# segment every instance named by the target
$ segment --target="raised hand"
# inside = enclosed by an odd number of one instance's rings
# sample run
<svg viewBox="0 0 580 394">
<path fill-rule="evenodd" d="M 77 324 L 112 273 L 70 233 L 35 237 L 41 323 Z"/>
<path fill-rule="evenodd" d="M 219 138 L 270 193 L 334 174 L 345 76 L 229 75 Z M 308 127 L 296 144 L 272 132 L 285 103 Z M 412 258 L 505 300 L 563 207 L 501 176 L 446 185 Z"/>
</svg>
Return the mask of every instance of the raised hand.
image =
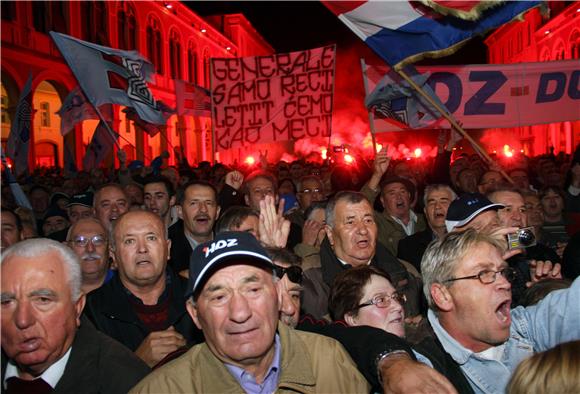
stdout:
<svg viewBox="0 0 580 394">
<path fill-rule="evenodd" d="M 244 177 L 242 173 L 236 170 L 234 170 L 226 174 L 225 179 L 225 183 L 236 190 L 239 190 L 244 181 Z"/>
<path fill-rule="evenodd" d="M 185 338 L 172 327 L 162 331 L 151 332 L 142 342 L 135 352 L 136 355 L 152 368 L 169 354 L 185 346 L 186 342 Z"/>
<path fill-rule="evenodd" d="M 310 219 L 305 221 L 302 231 L 302 242 L 305 244 L 320 247 L 318 240 L 318 235 L 323 226 L 322 224 L 316 221 Z"/>
<path fill-rule="evenodd" d="M 260 218 L 259 223 L 260 237 L 260 241 L 268 246 L 282 248 L 286 246 L 290 230 L 290 221 L 284 218 L 283 213 L 284 199 L 280 199 L 277 211 L 276 208 L 274 197 L 267 195 L 264 199 L 260 201 Z"/>
<path fill-rule="evenodd" d="M 562 279 L 561 269 L 561 265 L 557 263 L 555 264 L 549 261 L 543 261 L 531 260 L 529 263 L 531 281 L 526 283 L 526 286 L 529 287 L 535 283 L 545 279 Z"/>
</svg>

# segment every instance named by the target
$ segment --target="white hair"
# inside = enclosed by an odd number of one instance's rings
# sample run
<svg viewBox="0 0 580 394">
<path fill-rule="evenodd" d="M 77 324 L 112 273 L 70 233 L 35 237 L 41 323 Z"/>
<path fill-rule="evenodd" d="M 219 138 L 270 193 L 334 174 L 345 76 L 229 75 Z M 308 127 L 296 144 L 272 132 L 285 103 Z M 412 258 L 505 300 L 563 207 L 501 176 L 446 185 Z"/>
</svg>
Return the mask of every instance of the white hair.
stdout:
<svg viewBox="0 0 580 394">
<path fill-rule="evenodd" d="M 82 284 L 81 268 L 79 259 L 72 249 L 61 243 L 47 238 L 36 238 L 19 242 L 11 246 L 4 251 L 1 256 L 0 265 L 6 260 L 11 257 L 36 258 L 43 258 L 50 252 L 55 252 L 60 256 L 60 260 L 64 265 L 67 272 L 69 285 L 71 292 L 71 297 L 73 301 L 77 301 L 81 295 L 81 282 Z"/>
</svg>

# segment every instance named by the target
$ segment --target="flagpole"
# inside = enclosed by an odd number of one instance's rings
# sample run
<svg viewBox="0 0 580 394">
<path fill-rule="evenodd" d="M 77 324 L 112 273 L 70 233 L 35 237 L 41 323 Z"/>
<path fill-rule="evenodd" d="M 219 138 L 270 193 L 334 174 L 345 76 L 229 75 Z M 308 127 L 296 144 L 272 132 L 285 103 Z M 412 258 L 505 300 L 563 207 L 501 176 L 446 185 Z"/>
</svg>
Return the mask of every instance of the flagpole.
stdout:
<svg viewBox="0 0 580 394">
<path fill-rule="evenodd" d="M 212 139 L 212 163 L 215 164 L 216 139 L 215 130 L 215 110 L 213 102 L 213 65 L 211 61 L 210 62 L 210 95 L 211 111 Z M 205 143 L 202 145 L 205 146 Z"/>
<path fill-rule="evenodd" d="M 335 87 L 336 75 L 336 44 L 334 44 L 334 50 L 333 71 L 333 78 L 332 93 L 331 114 L 330 125 L 329 136 L 327 152 L 327 159 L 329 156 L 331 151 L 332 137 L 332 115 L 334 108 Z"/>
<path fill-rule="evenodd" d="M 372 114 L 372 110 L 368 111 L 369 123 L 371 134 L 374 153 L 375 158 L 376 157 L 377 151 L 376 141 L 375 134 L 374 120 Z M 361 68 L 363 77 L 363 81 L 365 92 L 365 97 L 369 94 L 368 83 L 365 72 L 366 64 L 363 57 L 360 60 L 361 64 Z"/>
<path fill-rule="evenodd" d="M 403 69 L 394 69 L 403 78 L 420 94 L 433 106 L 440 112 L 443 117 L 448 120 L 453 127 L 465 138 L 469 141 L 479 155 L 488 161 L 488 164 L 494 164 L 494 162 L 484 150 L 477 143 L 456 121 L 452 116 L 433 99 L 405 73 Z M 514 182 L 501 167 L 499 171 L 510 183 L 514 184 Z"/>
</svg>

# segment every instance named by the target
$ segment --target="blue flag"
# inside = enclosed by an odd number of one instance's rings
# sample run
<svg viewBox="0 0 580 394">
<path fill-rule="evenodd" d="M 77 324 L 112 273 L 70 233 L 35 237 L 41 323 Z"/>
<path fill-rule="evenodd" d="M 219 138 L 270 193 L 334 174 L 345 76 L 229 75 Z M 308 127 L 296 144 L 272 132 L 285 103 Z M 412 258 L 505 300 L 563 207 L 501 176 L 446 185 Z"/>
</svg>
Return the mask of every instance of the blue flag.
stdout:
<svg viewBox="0 0 580 394">
<path fill-rule="evenodd" d="M 17 176 L 27 171 L 28 167 L 28 160 L 30 136 L 32 131 L 31 127 L 32 105 L 32 75 L 31 73 L 21 93 L 17 106 L 15 116 L 12 123 L 9 138 L 7 144 L 7 156 L 11 158 L 14 164 L 14 171 Z"/>
</svg>

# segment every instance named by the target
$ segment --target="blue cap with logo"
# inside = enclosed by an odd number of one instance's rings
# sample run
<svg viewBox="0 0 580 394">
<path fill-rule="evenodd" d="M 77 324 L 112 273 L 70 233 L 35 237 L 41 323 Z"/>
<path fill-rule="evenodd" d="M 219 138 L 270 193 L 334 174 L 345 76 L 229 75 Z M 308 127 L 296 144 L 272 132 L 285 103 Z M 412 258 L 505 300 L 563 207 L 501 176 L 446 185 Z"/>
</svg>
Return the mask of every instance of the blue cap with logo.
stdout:
<svg viewBox="0 0 580 394">
<path fill-rule="evenodd" d="M 202 287 L 205 282 L 215 271 L 220 266 L 226 262 L 234 260 L 240 261 L 246 261 L 251 264 L 259 264 L 268 268 L 275 266 L 265 250 L 254 236 L 247 232 L 222 232 L 215 236 L 214 240 L 206 242 L 197 246 L 190 257 L 189 274 L 189 280 L 185 297 L 189 297 Z"/>
<path fill-rule="evenodd" d="M 456 227 L 460 227 L 466 225 L 478 215 L 483 212 L 489 210 L 497 210 L 505 207 L 503 204 L 493 203 L 483 195 L 479 193 L 465 193 L 451 203 L 448 209 L 445 222 L 448 233 L 450 232 Z"/>
</svg>

